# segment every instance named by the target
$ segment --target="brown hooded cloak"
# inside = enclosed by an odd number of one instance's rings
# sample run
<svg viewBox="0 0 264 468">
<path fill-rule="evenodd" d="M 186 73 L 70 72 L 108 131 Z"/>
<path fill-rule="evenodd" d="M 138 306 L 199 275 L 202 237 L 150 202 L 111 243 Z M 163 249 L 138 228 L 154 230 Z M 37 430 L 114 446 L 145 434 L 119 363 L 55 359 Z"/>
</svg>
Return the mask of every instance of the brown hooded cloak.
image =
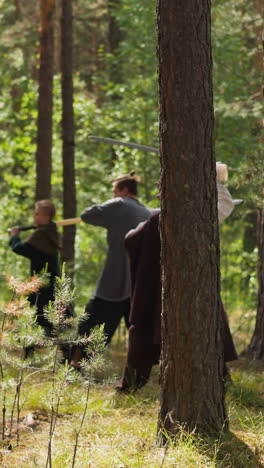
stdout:
<svg viewBox="0 0 264 468">
<path fill-rule="evenodd" d="M 159 212 L 145 222 L 140 224 L 137 228 L 129 232 L 125 238 L 125 244 L 129 256 L 131 273 L 131 303 L 129 336 L 127 360 L 123 375 L 116 388 L 119 392 L 127 392 L 135 390 L 141 387 L 147 382 L 153 365 L 158 363 L 160 355 L 161 343 L 161 284 L 160 251 L 161 249 L 159 227 Z M 222 318 L 222 331 L 224 350 L 224 358 L 226 362 L 238 359 L 230 331 L 226 314 L 222 302 L 221 303 L 220 311 Z"/>
</svg>

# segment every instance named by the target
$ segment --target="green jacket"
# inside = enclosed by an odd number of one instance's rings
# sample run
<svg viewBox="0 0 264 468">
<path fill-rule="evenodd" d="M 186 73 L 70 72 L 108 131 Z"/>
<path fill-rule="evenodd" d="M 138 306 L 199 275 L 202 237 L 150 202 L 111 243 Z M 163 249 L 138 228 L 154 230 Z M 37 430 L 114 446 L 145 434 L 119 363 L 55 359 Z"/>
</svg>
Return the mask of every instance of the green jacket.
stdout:
<svg viewBox="0 0 264 468">
<path fill-rule="evenodd" d="M 9 243 L 14 253 L 30 259 L 30 271 L 31 275 L 40 273 L 43 269 L 47 268 L 47 272 L 50 273 L 51 279 L 61 275 L 59 263 L 58 254 L 60 247 L 60 237 L 55 223 L 52 222 L 47 225 L 42 225 L 38 226 L 30 237 L 23 243 L 18 235 L 12 236 Z"/>
</svg>

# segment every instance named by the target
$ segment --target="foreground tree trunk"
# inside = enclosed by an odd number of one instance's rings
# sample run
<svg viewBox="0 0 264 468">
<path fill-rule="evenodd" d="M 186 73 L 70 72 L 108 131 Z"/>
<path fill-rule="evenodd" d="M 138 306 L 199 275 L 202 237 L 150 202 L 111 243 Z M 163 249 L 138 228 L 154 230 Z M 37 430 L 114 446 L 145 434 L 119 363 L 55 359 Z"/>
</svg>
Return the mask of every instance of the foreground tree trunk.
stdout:
<svg viewBox="0 0 264 468">
<path fill-rule="evenodd" d="M 258 300 L 256 320 L 255 329 L 249 345 L 246 351 L 242 355 L 249 358 L 254 359 L 264 359 L 264 210 L 260 210 L 258 216 L 258 246 L 259 251 L 258 280 Z"/>
<path fill-rule="evenodd" d="M 74 118 L 73 101 L 72 42 L 72 0 L 61 0 L 62 13 L 61 22 L 61 65 L 62 87 L 62 104 L 63 108 L 62 115 L 62 131 L 63 147 L 62 151 L 63 167 L 63 218 L 70 218 L 76 217 L 76 196 L 75 175 L 74 152 Z M 68 272 L 73 273 L 74 261 L 74 250 L 76 227 L 74 225 L 64 227 L 63 234 L 62 261 L 67 262 Z"/>
<path fill-rule="evenodd" d="M 158 39 L 160 103 L 161 185 L 161 224 L 163 279 L 162 349 L 161 364 L 161 405 L 158 426 L 161 439 L 165 439 L 164 433 L 174 436 L 182 425 L 186 429 L 219 433 L 228 425 L 224 397 L 223 372 L 224 367 L 222 342 L 220 338 L 219 289 L 219 244 L 217 214 L 215 161 L 213 147 L 213 121 L 212 68 L 210 37 L 210 6 L 207 0 L 196 1 L 192 0 L 158 0 Z"/>
<path fill-rule="evenodd" d="M 52 118 L 53 96 L 53 59 L 54 55 L 53 32 L 53 22 L 54 0 L 40 0 L 40 16 L 41 20 L 40 29 L 40 56 L 39 79 L 38 117 L 37 128 L 38 126 L 37 135 L 36 168 L 36 200 L 50 198 L 51 193 L 52 149 Z"/>
</svg>

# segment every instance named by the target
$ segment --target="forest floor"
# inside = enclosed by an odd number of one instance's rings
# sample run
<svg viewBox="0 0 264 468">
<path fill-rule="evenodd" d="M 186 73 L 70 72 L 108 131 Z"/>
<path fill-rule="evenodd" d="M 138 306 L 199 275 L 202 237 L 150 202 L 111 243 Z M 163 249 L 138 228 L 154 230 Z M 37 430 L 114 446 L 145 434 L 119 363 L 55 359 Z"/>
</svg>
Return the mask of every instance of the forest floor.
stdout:
<svg viewBox="0 0 264 468">
<path fill-rule="evenodd" d="M 26 372 L 20 399 L 21 411 L 19 419 L 19 442 L 17 446 L 17 422 L 14 421 L 11 437 L 6 435 L 0 450 L 0 467 L 5 468 L 26 468 L 51 466 L 55 468 L 67 468 L 73 466 L 77 468 L 135 468 L 191 468 L 195 467 L 248 468 L 264 467 L 264 361 L 252 362 L 243 360 L 229 364 L 232 380 L 228 385 L 226 400 L 230 424 L 230 432 L 219 439 L 205 439 L 180 431 L 176 446 L 169 440 L 166 448 L 157 446 L 156 438 L 159 401 L 158 368 L 154 368 L 149 383 L 134 395 L 117 395 L 114 388 L 123 366 L 126 352 L 125 338 L 118 336 L 107 352 L 106 360 L 108 364 L 103 371 L 97 373 L 90 389 L 87 412 L 78 442 L 78 447 L 75 464 L 72 463 L 76 436 L 81 420 L 86 402 L 86 385 L 81 375 L 74 381 L 69 380 L 64 382 L 50 452 L 50 465 L 47 464 L 48 446 L 50 427 L 52 398 L 57 398 L 54 394 L 52 380 L 49 372 L 32 370 Z M 14 389 L 12 385 L 7 394 L 6 427 L 10 426 L 10 418 Z M 46 353 L 43 349 L 39 353 L 45 369 Z"/>
</svg>

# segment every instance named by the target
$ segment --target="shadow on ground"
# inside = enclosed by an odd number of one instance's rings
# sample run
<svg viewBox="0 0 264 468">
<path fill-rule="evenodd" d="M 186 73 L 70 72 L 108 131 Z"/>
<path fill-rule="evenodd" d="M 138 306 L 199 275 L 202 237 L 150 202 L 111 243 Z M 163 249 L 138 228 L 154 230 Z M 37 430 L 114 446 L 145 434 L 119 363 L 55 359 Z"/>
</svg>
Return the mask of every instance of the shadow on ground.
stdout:
<svg viewBox="0 0 264 468">
<path fill-rule="evenodd" d="M 252 449 L 243 441 L 231 432 L 222 439 L 220 443 L 220 447 L 216 457 L 216 466 L 220 468 L 230 468 L 228 467 L 237 468 L 264 468 L 264 465 L 260 458 L 262 455 Z M 214 454 L 211 455 L 215 456 Z"/>
</svg>

